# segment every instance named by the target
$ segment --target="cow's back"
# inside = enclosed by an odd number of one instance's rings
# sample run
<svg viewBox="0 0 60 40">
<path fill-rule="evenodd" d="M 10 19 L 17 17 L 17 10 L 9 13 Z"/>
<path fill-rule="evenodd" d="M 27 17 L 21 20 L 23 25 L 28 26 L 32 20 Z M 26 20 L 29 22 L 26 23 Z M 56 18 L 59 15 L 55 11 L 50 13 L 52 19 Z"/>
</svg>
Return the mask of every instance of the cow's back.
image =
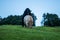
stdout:
<svg viewBox="0 0 60 40">
<path fill-rule="evenodd" d="M 24 18 L 24 24 L 27 26 L 31 26 L 33 24 L 33 20 L 32 16 L 28 15 L 27 14 Z"/>
</svg>

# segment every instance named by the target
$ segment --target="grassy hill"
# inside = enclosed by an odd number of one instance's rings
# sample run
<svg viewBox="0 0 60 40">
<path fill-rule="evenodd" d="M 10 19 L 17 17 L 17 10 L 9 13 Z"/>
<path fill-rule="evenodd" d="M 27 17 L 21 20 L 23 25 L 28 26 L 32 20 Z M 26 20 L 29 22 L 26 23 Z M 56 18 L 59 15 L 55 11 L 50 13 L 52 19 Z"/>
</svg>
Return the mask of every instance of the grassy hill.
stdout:
<svg viewBox="0 0 60 40">
<path fill-rule="evenodd" d="M 35 27 L 31 29 L 27 28 L 24 28 L 18 25 L 3 25 L 1 26 L 0 27 L 0 40 L 60 40 L 60 27 L 54 27 L 56 28 L 52 27 Z"/>
</svg>

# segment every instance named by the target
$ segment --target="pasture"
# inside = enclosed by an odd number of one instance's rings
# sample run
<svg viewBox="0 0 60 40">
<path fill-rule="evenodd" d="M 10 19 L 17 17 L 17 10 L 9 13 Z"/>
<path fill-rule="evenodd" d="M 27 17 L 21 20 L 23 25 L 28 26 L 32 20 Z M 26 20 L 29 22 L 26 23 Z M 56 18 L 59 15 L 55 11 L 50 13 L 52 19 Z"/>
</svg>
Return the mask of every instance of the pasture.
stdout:
<svg viewBox="0 0 60 40">
<path fill-rule="evenodd" d="M 33 27 L 32 29 L 21 27 L 23 26 L 17 25 L 1 25 L 0 28 L 0 40 L 60 40 L 60 27 Z"/>
</svg>

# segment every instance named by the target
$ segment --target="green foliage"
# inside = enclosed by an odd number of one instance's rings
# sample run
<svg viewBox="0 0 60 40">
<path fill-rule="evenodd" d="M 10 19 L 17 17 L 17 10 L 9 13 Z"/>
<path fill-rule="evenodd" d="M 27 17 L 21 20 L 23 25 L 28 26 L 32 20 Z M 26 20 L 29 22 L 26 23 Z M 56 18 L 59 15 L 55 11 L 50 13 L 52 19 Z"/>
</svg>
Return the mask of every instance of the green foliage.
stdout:
<svg viewBox="0 0 60 40">
<path fill-rule="evenodd" d="M 2 23 L 1 20 L 2 22 L 2 17 L 0 15 L 0 26 Z"/>
<path fill-rule="evenodd" d="M 43 21 L 45 26 L 60 26 L 60 17 L 59 19 L 58 15 L 54 14 L 48 14 L 50 13 L 45 14 L 44 12 L 43 17 L 44 20 Z"/>
<path fill-rule="evenodd" d="M 31 10 L 28 8 L 26 8 L 23 14 L 23 16 L 30 15 L 31 15 Z"/>
<path fill-rule="evenodd" d="M 32 13 L 33 21 L 33 26 L 35 26 L 35 22 L 37 19 L 37 17 L 33 14 L 35 13 Z"/>
<path fill-rule="evenodd" d="M 24 15 L 16 15 L 12 16 L 14 15 L 10 15 L 7 17 L 3 18 L 2 19 L 0 15 L 0 25 L 24 25 L 24 24 L 23 20 L 26 15 L 31 15 L 33 17 L 34 23 L 33 21 L 33 26 L 35 26 L 35 22 L 37 18 L 36 17 L 32 12 L 31 14 L 31 10 L 28 8 L 26 8 L 23 14 Z"/>
<path fill-rule="evenodd" d="M 24 26 L 24 22 L 23 21 L 25 20 L 23 20 L 26 15 L 31 15 L 33 18 L 33 22 L 34 20 L 33 25 L 34 26 L 35 26 L 35 22 L 37 18 L 36 17 L 32 12 L 31 14 L 31 10 L 28 8 L 26 8 L 22 16 L 22 26 Z"/>
<path fill-rule="evenodd" d="M 0 27 L 0 40 L 60 40 L 60 27 L 35 27 L 31 29 L 21 27 L 20 25 L 3 25 L 1 26 Z"/>
<path fill-rule="evenodd" d="M 2 19 L 0 23 L 3 25 L 7 24 L 14 25 L 21 25 L 22 23 L 22 19 L 21 21 L 22 17 L 22 16 L 13 15 L 15 16 L 11 15 L 7 17 Z"/>
</svg>

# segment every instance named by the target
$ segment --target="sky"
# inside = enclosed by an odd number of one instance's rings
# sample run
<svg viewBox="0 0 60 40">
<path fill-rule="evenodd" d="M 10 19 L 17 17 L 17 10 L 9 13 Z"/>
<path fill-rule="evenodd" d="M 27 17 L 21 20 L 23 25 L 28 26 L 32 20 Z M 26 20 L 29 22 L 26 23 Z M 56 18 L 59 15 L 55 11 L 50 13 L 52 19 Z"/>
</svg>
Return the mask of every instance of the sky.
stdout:
<svg viewBox="0 0 60 40">
<path fill-rule="evenodd" d="M 41 22 L 43 18 L 42 15 L 43 17 L 43 13 L 48 13 L 46 12 L 56 14 L 60 17 L 60 13 L 59 15 L 60 11 L 60 0 L 0 0 L 0 15 L 2 18 L 6 17 L 10 15 L 22 15 L 25 9 L 28 8 L 33 12 L 31 13 L 34 13 L 37 18 L 36 22 L 36 26 L 41 26 Z"/>
</svg>

